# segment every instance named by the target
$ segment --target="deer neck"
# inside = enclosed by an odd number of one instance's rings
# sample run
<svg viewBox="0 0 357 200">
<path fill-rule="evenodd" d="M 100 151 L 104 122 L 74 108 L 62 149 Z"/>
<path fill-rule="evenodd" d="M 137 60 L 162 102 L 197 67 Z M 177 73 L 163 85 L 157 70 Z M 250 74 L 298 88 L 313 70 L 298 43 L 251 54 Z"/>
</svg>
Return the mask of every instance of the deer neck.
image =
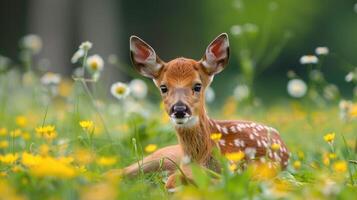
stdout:
<svg viewBox="0 0 357 200">
<path fill-rule="evenodd" d="M 211 129 L 208 116 L 207 117 L 206 113 L 204 109 L 203 111 L 198 117 L 198 122 L 191 126 L 175 126 L 179 142 L 185 155 L 189 157 L 192 161 L 197 162 L 203 164 L 207 163 L 211 157 L 211 152 L 214 144 L 210 138 Z"/>
</svg>

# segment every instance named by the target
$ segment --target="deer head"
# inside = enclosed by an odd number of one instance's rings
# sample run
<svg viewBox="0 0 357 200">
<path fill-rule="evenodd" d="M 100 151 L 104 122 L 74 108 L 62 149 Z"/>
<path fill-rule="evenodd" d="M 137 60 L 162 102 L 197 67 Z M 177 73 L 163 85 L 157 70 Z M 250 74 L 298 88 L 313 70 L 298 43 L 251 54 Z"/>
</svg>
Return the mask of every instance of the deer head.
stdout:
<svg viewBox="0 0 357 200">
<path fill-rule="evenodd" d="M 151 78 L 159 89 L 165 106 L 165 109 L 176 126 L 192 126 L 197 124 L 201 117 L 205 117 L 205 91 L 213 79 L 214 75 L 222 71 L 227 63 L 229 56 L 229 43 L 227 33 L 222 33 L 209 44 L 202 59 L 197 61 L 192 59 L 182 58 L 177 58 L 168 62 L 164 62 L 158 57 L 153 48 L 137 36 L 130 36 L 130 42 L 131 60 L 136 70 L 144 76 Z"/>
</svg>

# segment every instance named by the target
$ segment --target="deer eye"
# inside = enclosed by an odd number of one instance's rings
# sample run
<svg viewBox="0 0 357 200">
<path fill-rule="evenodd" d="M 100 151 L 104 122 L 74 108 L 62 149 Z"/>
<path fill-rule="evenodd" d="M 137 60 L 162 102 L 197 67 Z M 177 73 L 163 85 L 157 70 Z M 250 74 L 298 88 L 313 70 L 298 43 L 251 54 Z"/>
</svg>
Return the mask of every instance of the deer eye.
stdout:
<svg viewBox="0 0 357 200">
<path fill-rule="evenodd" d="M 166 93 L 168 90 L 167 86 L 166 85 L 162 85 L 161 84 L 160 89 L 162 93 Z"/>
<path fill-rule="evenodd" d="M 194 85 L 193 90 L 196 92 L 200 92 L 202 85 L 198 83 Z"/>
</svg>

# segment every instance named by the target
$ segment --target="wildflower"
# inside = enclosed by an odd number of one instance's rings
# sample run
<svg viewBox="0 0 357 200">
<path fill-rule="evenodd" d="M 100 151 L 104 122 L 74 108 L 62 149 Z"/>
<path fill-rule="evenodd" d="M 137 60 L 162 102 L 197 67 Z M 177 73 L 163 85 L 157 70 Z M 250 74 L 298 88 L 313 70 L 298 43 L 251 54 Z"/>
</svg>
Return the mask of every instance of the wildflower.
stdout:
<svg viewBox="0 0 357 200">
<path fill-rule="evenodd" d="M 79 47 L 79 49 L 83 49 L 81 50 L 87 51 L 91 49 L 93 45 L 91 42 L 87 41 L 83 42 Z"/>
<path fill-rule="evenodd" d="M 324 136 L 324 140 L 329 143 L 333 143 L 335 138 L 335 133 L 333 132 L 331 133 L 329 133 Z"/>
<path fill-rule="evenodd" d="M 0 136 L 6 136 L 8 131 L 6 128 L 0 128 Z"/>
<path fill-rule="evenodd" d="M 231 163 L 230 165 L 229 163 L 229 169 L 231 172 L 235 172 L 237 169 L 238 168 L 236 164 L 235 163 Z"/>
<path fill-rule="evenodd" d="M 329 153 L 328 156 L 330 159 L 334 159 L 338 156 L 334 153 Z"/>
<path fill-rule="evenodd" d="M 48 140 L 54 139 L 57 135 L 57 134 L 55 130 L 55 126 L 49 125 L 44 125 L 46 126 L 41 126 L 35 129 L 37 134 L 41 137 L 44 137 L 46 139 L 50 139 Z"/>
<path fill-rule="evenodd" d="M 341 161 L 336 161 L 333 165 L 334 172 L 335 171 L 339 173 L 343 173 L 346 172 L 346 171 L 348 167 L 346 161 L 340 160 Z"/>
<path fill-rule="evenodd" d="M 145 151 L 148 153 L 152 153 L 153 152 L 157 149 L 157 145 L 153 144 L 150 144 L 145 147 Z"/>
<path fill-rule="evenodd" d="M 266 162 L 268 163 L 262 163 L 254 164 L 250 166 L 253 172 L 252 173 L 254 179 L 261 180 L 268 180 L 274 178 L 278 173 L 278 167 L 271 162 Z"/>
<path fill-rule="evenodd" d="M 86 149 L 81 148 L 83 149 L 76 149 L 74 153 L 75 160 L 79 163 L 83 165 L 89 164 L 90 163 L 94 160 L 95 156 L 96 155 L 92 153 L 88 150 Z"/>
<path fill-rule="evenodd" d="M 26 131 L 24 133 L 23 131 L 21 136 L 24 140 L 28 141 L 31 137 L 30 133 Z"/>
<path fill-rule="evenodd" d="M 295 162 L 294 160 L 293 167 L 297 170 L 301 168 L 301 161 L 297 160 Z"/>
<path fill-rule="evenodd" d="M 139 99 L 142 99 L 146 97 L 148 90 L 147 86 L 145 82 L 139 79 L 134 79 L 130 82 L 129 86 L 131 93 L 133 96 Z"/>
<path fill-rule="evenodd" d="M 92 121 L 86 120 L 82 120 L 84 121 L 80 121 L 79 124 L 85 131 L 92 131 L 92 130 L 94 127 L 94 122 Z"/>
<path fill-rule="evenodd" d="M 230 29 L 232 35 L 238 36 L 242 34 L 243 30 L 242 32 L 242 27 L 239 25 L 233 25 Z"/>
<path fill-rule="evenodd" d="M 80 58 L 81 59 L 84 55 L 85 53 L 83 49 L 78 49 L 73 55 L 71 59 L 71 63 L 73 63 L 73 64 L 78 62 Z"/>
<path fill-rule="evenodd" d="M 325 153 L 323 156 L 322 161 L 324 165 L 329 166 L 330 164 L 330 159 L 328 155 L 328 154 Z"/>
<path fill-rule="evenodd" d="M 18 154 L 16 154 L 8 153 L 10 154 L 0 155 L 0 162 L 4 163 L 5 164 L 12 164 L 17 161 L 18 157 L 19 157 Z"/>
<path fill-rule="evenodd" d="M 237 101 L 241 101 L 249 97 L 250 93 L 249 87 L 247 85 L 241 84 L 243 85 L 237 85 L 235 89 L 234 88 L 234 93 L 233 95 Z"/>
<path fill-rule="evenodd" d="M 58 85 L 61 81 L 61 75 L 56 73 L 50 72 L 48 72 L 44 74 L 41 78 L 41 80 L 40 80 L 43 85 Z"/>
<path fill-rule="evenodd" d="M 327 47 L 317 47 L 315 50 L 316 55 L 328 55 L 329 53 L 329 48 Z"/>
<path fill-rule="evenodd" d="M 213 102 L 215 98 L 215 94 L 214 90 L 210 87 L 209 86 L 206 90 L 205 97 L 206 102 L 209 103 Z"/>
<path fill-rule="evenodd" d="M 50 150 L 50 147 L 46 144 L 42 144 L 39 148 L 39 154 L 43 156 L 49 155 L 48 154 Z"/>
<path fill-rule="evenodd" d="M 212 140 L 216 143 L 221 139 L 222 135 L 221 133 L 212 133 L 210 136 L 211 140 Z"/>
<path fill-rule="evenodd" d="M 297 154 L 299 159 L 303 160 L 305 156 L 304 152 L 302 151 L 298 151 L 298 153 Z"/>
<path fill-rule="evenodd" d="M 24 36 L 21 41 L 21 46 L 28 50 L 29 50 L 34 54 L 36 54 L 40 52 L 42 48 L 42 39 L 37 35 L 33 34 L 29 34 L 29 35 Z"/>
<path fill-rule="evenodd" d="M 241 151 L 237 151 L 239 152 L 234 152 L 225 154 L 225 157 L 229 160 L 233 162 L 238 162 L 242 160 L 245 156 L 245 154 Z"/>
<path fill-rule="evenodd" d="M 6 140 L 1 140 L 0 143 L 0 149 L 4 149 L 8 148 L 9 144 L 10 143 Z"/>
<path fill-rule="evenodd" d="M 305 96 L 305 95 L 307 91 L 307 87 L 305 82 L 300 79 L 293 79 L 289 81 L 287 86 L 287 90 L 290 96 L 297 98 L 301 98 L 301 97 Z"/>
<path fill-rule="evenodd" d="M 318 62 L 318 58 L 316 56 L 312 55 L 305 55 L 300 58 L 300 63 L 304 65 L 305 64 L 317 64 Z"/>
<path fill-rule="evenodd" d="M 121 82 L 116 82 L 118 83 L 114 83 L 111 87 L 111 92 L 114 97 L 118 99 L 123 99 L 128 96 L 130 92 L 130 88 L 125 84 Z"/>
<path fill-rule="evenodd" d="M 24 116 L 17 116 L 15 120 L 15 121 L 17 125 L 17 126 L 21 127 L 25 127 L 26 126 L 28 121 L 26 117 Z"/>
<path fill-rule="evenodd" d="M 274 143 L 271 145 L 271 149 L 274 151 L 278 151 L 279 150 L 281 146 L 279 144 L 275 143 Z"/>
<path fill-rule="evenodd" d="M 99 157 L 96 161 L 98 165 L 105 166 L 109 166 L 114 165 L 117 161 L 118 160 L 114 157 L 107 157 L 101 156 L 103 157 Z"/>
<path fill-rule="evenodd" d="M 96 53 L 95 55 L 89 56 L 86 62 L 86 66 L 90 72 L 95 73 L 101 72 L 103 70 L 104 66 L 104 62 L 101 56 L 97 55 Z"/>
</svg>

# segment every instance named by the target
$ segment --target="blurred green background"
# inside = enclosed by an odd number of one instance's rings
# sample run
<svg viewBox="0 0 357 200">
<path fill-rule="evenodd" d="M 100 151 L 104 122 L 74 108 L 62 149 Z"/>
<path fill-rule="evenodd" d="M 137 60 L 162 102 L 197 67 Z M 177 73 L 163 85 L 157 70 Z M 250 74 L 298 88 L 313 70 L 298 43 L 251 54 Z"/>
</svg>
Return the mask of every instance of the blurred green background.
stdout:
<svg viewBox="0 0 357 200">
<path fill-rule="evenodd" d="M 154 47 L 159 56 L 166 61 L 182 56 L 196 59 L 200 59 L 206 47 L 212 39 L 222 32 L 226 32 L 230 35 L 231 45 L 231 58 L 227 69 L 221 74 L 217 76 L 213 85 L 217 96 L 228 96 L 240 79 L 242 59 L 242 54 L 247 55 L 255 68 L 254 89 L 256 95 L 267 101 L 275 100 L 279 97 L 287 97 L 286 86 L 288 79 L 286 75 L 288 70 L 293 70 L 302 77 L 306 77 L 306 68 L 299 63 L 300 56 L 307 54 L 313 54 L 316 46 L 327 46 L 331 52 L 328 57 L 324 60 L 322 69 L 328 81 L 338 85 L 343 96 L 351 96 L 352 86 L 344 81 L 344 76 L 357 64 L 357 15 L 356 0 L 224 0 L 220 1 L 208 0 L 155 0 L 151 1 L 135 0 L 104 0 L 100 1 L 92 0 L 1 0 L 0 5 L 0 54 L 9 57 L 14 60 L 18 60 L 18 41 L 24 35 L 32 33 L 39 35 L 43 40 L 44 46 L 42 52 L 35 58 L 39 62 L 46 57 L 51 71 L 69 75 L 74 67 L 70 62 L 71 57 L 78 46 L 82 41 L 88 40 L 94 42 L 94 50 L 105 58 L 109 55 L 117 54 L 122 63 L 130 64 L 129 58 L 128 39 L 130 35 L 138 35 Z M 126 75 L 108 67 L 105 78 L 122 80 L 129 79 Z M 249 28 L 252 32 L 243 39 L 238 34 L 232 34 L 232 28 L 236 25 Z"/>
</svg>

